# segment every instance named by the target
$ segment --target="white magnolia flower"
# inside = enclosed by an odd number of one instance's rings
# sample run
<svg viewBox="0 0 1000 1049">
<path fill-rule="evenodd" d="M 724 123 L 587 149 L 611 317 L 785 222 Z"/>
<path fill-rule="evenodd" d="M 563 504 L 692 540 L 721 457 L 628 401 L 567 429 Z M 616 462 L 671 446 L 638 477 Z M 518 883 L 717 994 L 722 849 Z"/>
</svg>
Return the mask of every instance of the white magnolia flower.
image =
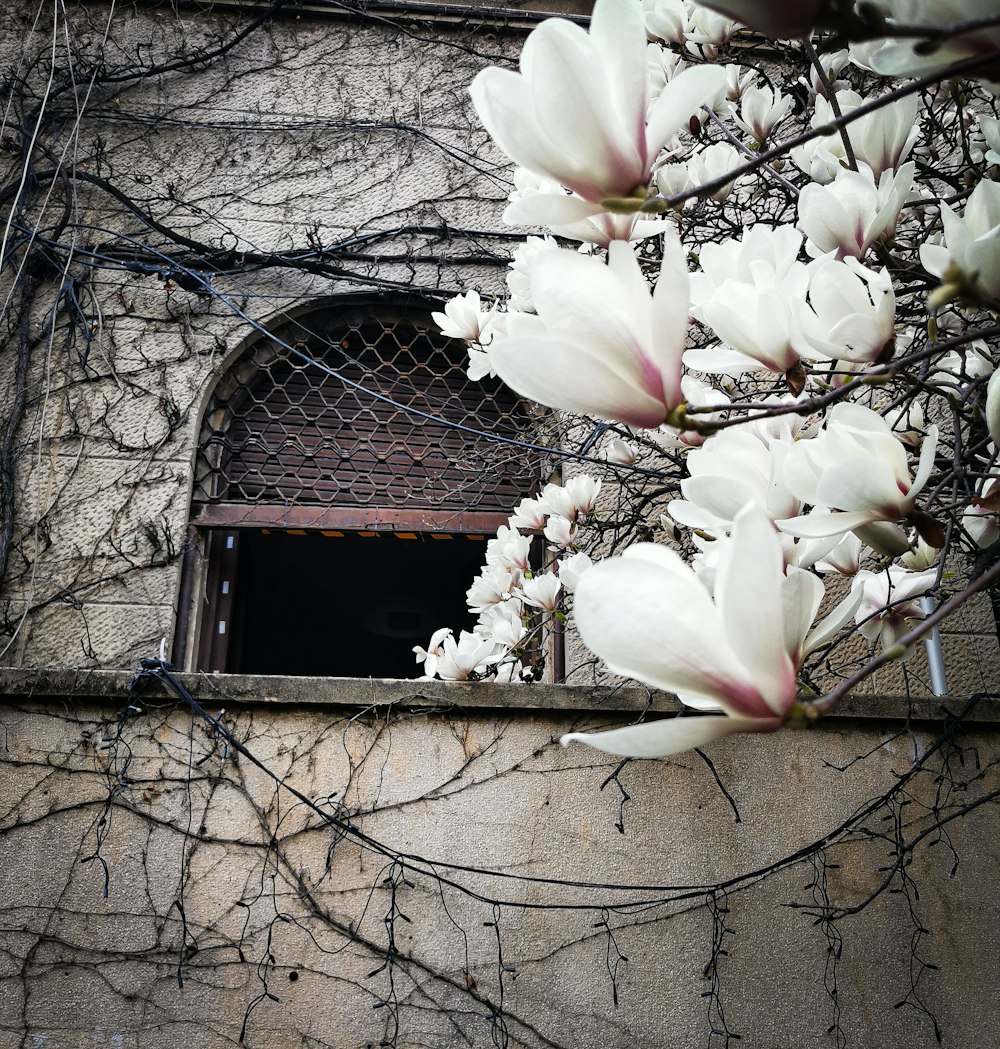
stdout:
<svg viewBox="0 0 1000 1049">
<path fill-rule="evenodd" d="M 551 572 L 523 580 L 519 591 L 522 599 L 525 603 L 546 611 L 553 611 L 558 607 L 561 584 L 558 576 Z"/>
<path fill-rule="evenodd" d="M 574 526 L 567 518 L 553 514 L 548 520 L 543 532 L 544 536 L 552 545 L 549 549 L 564 550 L 572 548 L 574 540 Z"/>
<path fill-rule="evenodd" d="M 462 631 L 457 643 L 449 630 L 443 641 L 441 654 L 438 658 L 436 669 L 437 676 L 443 680 L 466 680 L 472 676 L 485 674 L 490 667 L 504 656 L 504 650 L 500 648 L 491 640 L 482 638 L 474 633 Z"/>
<path fill-rule="evenodd" d="M 487 565 L 473 583 L 467 592 L 467 603 L 470 611 L 478 613 L 509 598 L 520 583 L 521 573 L 515 569 Z"/>
<path fill-rule="evenodd" d="M 934 585 L 937 573 L 933 568 L 916 574 L 894 565 L 878 573 L 864 571 L 857 573 L 851 588 L 863 598 L 854 616 L 860 627 L 860 633 L 868 640 L 879 640 L 883 650 L 893 647 L 925 614 L 914 599 L 924 594 Z M 908 658 L 915 651 L 911 648 L 903 658 Z"/>
<path fill-rule="evenodd" d="M 942 286 L 931 296 L 930 306 L 941 305 L 959 295 L 984 298 L 995 302 L 1000 300 L 1000 183 L 984 180 L 979 182 L 967 200 L 963 215 L 960 219 L 947 204 L 942 203 L 943 244 L 925 244 L 920 247 L 920 259 L 925 268 L 942 281 Z"/>
<path fill-rule="evenodd" d="M 490 354 L 499 376 L 517 392 L 547 406 L 609 418 L 643 427 L 656 427 L 681 404 L 681 361 L 687 329 L 687 272 L 683 249 L 675 236 L 667 236 L 657 287 L 652 294 L 631 247 L 619 240 L 611 244 L 607 266 L 596 259 L 563 252 L 545 253 L 531 267 L 531 294 L 538 316 L 513 315 L 508 336 Z"/>
<path fill-rule="evenodd" d="M 758 223 L 745 230 L 742 238 L 706 243 L 700 249 L 698 260 L 699 272 L 693 273 L 690 278 L 692 315 L 701 320 L 700 306 L 706 301 L 713 298 L 726 280 L 753 284 L 756 272 L 762 262 L 782 284 L 787 280 L 802 288 L 803 297 L 807 286 L 805 266 L 797 261 L 803 240 L 802 234 L 789 224 L 776 227 Z"/>
<path fill-rule="evenodd" d="M 637 454 L 634 447 L 620 438 L 614 437 L 604 450 L 604 458 L 609 462 L 621 465 L 633 465 L 637 459 Z"/>
<path fill-rule="evenodd" d="M 509 520 L 511 526 L 526 532 L 540 533 L 544 528 L 549 511 L 537 498 L 524 498 L 519 503 Z"/>
<path fill-rule="evenodd" d="M 579 552 L 561 559 L 558 564 L 558 574 L 563 587 L 568 592 L 574 592 L 582 574 L 593 566 L 593 561 L 585 552 Z"/>
<path fill-rule="evenodd" d="M 810 183 L 801 190 L 798 202 L 799 227 L 808 239 L 807 250 L 814 258 L 836 251 L 838 259 L 849 255 L 861 258 L 876 239 L 894 232 L 900 210 L 909 192 L 916 166 L 909 162 L 895 172 L 885 171 L 876 183 L 870 168 L 861 164 L 858 171 L 842 169 L 828 186 L 822 186 Z"/>
<path fill-rule="evenodd" d="M 871 552 L 854 533 L 849 532 L 840 538 L 836 545 L 814 564 L 819 572 L 833 572 L 845 576 L 854 576 L 860 569 L 862 563 L 867 556 Z"/>
<path fill-rule="evenodd" d="M 547 19 L 529 34 L 522 51 L 519 73 L 493 66 L 478 73 L 469 90 L 479 117 L 500 148 L 517 163 L 570 189 L 577 197 L 553 198 L 552 223 L 571 222 L 605 210 L 601 202 L 607 199 L 644 199 L 656 155 L 693 114 L 719 90 L 725 73 L 710 66 L 687 69 L 667 84 L 646 118 L 647 90 L 645 70 L 646 33 L 638 0 L 596 0 L 588 31 L 560 18 Z"/>
<path fill-rule="evenodd" d="M 794 103 L 794 99 L 769 86 L 749 87 L 742 95 L 739 115 L 734 117 L 735 122 L 750 136 L 755 143 L 762 144 L 766 142 L 774 129 L 789 113 Z"/>
<path fill-rule="evenodd" d="M 685 44 L 689 18 L 687 6 L 683 0 L 643 0 L 642 12 L 645 28 L 648 34 L 657 39 L 680 46 Z"/>
<path fill-rule="evenodd" d="M 522 606 L 518 600 L 511 600 L 490 608 L 481 613 L 474 631 L 477 635 L 509 650 L 516 648 L 526 636 L 527 630 L 522 618 Z"/>
<path fill-rule="evenodd" d="M 856 363 L 871 363 L 877 361 L 894 334 L 895 300 L 891 279 L 886 269 L 876 272 L 865 268 L 852 256 L 841 262 L 827 256 L 809 267 L 809 305 L 797 300 L 793 307 L 793 344 L 800 355 L 831 360 L 844 360 Z"/>
<path fill-rule="evenodd" d="M 580 474 L 571 478 L 563 485 L 550 483 L 545 486 L 538 500 L 547 513 L 561 516 L 572 522 L 584 521 L 593 508 L 601 488 L 601 480 L 586 474 Z"/>
<path fill-rule="evenodd" d="M 576 585 L 575 618 L 583 640 L 614 672 L 676 694 L 685 704 L 702 709 L 720 708 L 726 716 L 679 717 L 595 734 L 571 733 L 561 738 L 564 745 L 576 739 L 609 753 L 635 757 L 658 757 L 697 747 L 737 732 L 768 732 L 778 730 L 797 699 L 796 673 L 801 658 L 838 630 L 826 621 L 810 630 L 823 595 L 823 584 L 814 574 L 791 568 L 786 576 L 777 537 L 765 514 L 752 504 L 741 511 L 719 561 L 713 595 L 676 553 L 662 545 L 640 544 L 591 568 Z"/>
<path fill-rule="evenodd" d="M 682 499 L 671 500 L 667 508 L 669 515 L 680 524 L 716 535 L 729 531 L 740 510 L 752 503 L 764 508 L 772 520 L 797 515 L 802 505 L 786 487 L 783 477 L 784 460 L 792 446 L 791 440 L 770 442 L 761 439 L 745 426 L 720 431 L 708 439 L 702 446 L 691 451 L 686 460 L 690 476 L 681 482 Z"/>
<path fill-rule="evenodd" d="M 803 502 L 832 508 L 837 512 L 815 513 L 777 522 L 779 528 L 791 535 L 808 538 L 842 534 L 874 523 L 903 521 L 916 510 L 916 499 L 933 471 L 938 432 L 932 425 L 922 443 L 917 471 L 911 481 L 906 449 L 879 414 L 858 404 L 840 403 L 831 409 L 824 429 L 813 438 L 798 441 L 789 451 L 784 461 L 784 481 L 790 491 Z M 871 531 L 858 533 L 869 545 L 876 546 Z M 901 549 L 887 551 L 896 555 L 910 546 L 903 537 Z"/>
<path fill-rule="evenodd" d="M 685 364 L 697 370 L 712 373 L 738 374 L 743 371 L 766 369 L 783 375 L 799 365 L 800 357 L 793 344 L 793 321 L 797 300 L 804 300 L 808 286 L 808 270 L 799 262 L 776 270 L 769 261 L 758 259 L 747 264 L 749 280 L 726 280 L 712 291 L 711 297 L 700 302 L 693 311 L 696 317 L 706 323 L 729 350 L 714 347 L 690 349 L 685 355 Z"/>
<path fill-rule="evenodd" d="M 524 243 L 515 248 L 506 278 L 507 286 L 514 304 L 519 311 L 534 313 L 534 304 L 530 295 L 530 271 L 534 261 L 543 253 L 559 249 L 558 245 L 552 237 L 528 237 Z"/>
<path fill-rule="evenodd" d="M 520 534 L 516 529 L 506 526 L 499 526 L 496 537 L 487 543 L 486 560 L 488 565 L 510 570 L 526 570 L 529 566 L 531 538 Z"/>
<path fill-rule="evenodd" d="M 993 373 L 988 383 L 984 409 L 985 419 L 989 433 L 995 445 L 1000 446 L 1000 368 Z"/>
<path fill-rule="evenodd" d="M 743 163 L 743 159 L 735 147 L 726 142 L 716 142 L 691 155 L 687 162 L 689 181 L 692 187 L 698 187 L 733 171 Z M 735 185 L 735 180 L 726 183 L 721 187 L 712 191 L 710 196 L 720 202 L 725 202 Z"/>
<path fill-rule="evenodd" d="M 451 628 L 440 628 L 432 634 L 426 650 L 419 646 L 414 646 L 412 650 L 415 654 L 417 663 L 424 663 L 424 672 L 426 676 L 432 678 L 436 675 L 438 663 L 444 652 L 444 638 L 451 636 Z"/>
<path fill-rule="evenodd" d="M 481 301 L 479 293 L 473 289 L 452 299 L 444 306 L 444 312 L 432 312 L 431 316 L 444 336 L 474 342 L 479 341 L 485 324 L 491 317 L 496 306 L 484 314 L 481 309 Z"/>
<path fill-rule="evenodd" d="M 886 171 L 897 169 L 911 152 L 919 137 L 919 125 L 917 121 L 919 96 L 915 93 L 887 104 L 847 125 L 843 130 L 848 135 L 856 159 L 869 166 L 876 181 Z M 825 184 L 833 179 L 838 172 L 847 166 L 847 155 L 842 132 L 838 132 L 815 139 L 791 151 L 793 161 L 814 180 Z M 823 95 L 818 95 L 810 124 L 815 129 L 829 124 L 835 117 L 831 104 Z M 836 96 L 841 113 L 846 115 L 866 102 L 862 96 L 852 90 L 841 90 Z"/>
<path fill-rule="evenodd" d="M 983 485 L 980 494 L 963 513 L 961 524 L 976 548 L 983 549 L 1000 540 L 1000 485 L 1000 478 L 988 478 Z"/>
</svg>

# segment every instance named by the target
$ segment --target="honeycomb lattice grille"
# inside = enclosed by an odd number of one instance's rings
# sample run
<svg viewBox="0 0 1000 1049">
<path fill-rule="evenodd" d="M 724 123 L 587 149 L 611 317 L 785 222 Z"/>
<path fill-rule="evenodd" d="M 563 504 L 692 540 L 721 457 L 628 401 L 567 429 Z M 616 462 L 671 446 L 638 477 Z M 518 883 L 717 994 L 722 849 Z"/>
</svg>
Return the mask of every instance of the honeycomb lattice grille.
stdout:
<svg viewBox="0 0 1000 1049">
<path fill-rule="evenodd" d="M 465 376 L 465 346 L 437 335 L 425 311 L 372 305 L 327 310 L 309 323 L 308 338 L 300 328 L 294 341 L 311 357 L 362 388 L 358 389 L 285 349 L 259 343 L 240 357 L 221 379 L 209 403 L 203 423 L 194 496 L 195 503 L 232 502 L 302 505 L 494 510 L 509 512 L 540 476 L 538 458 L 505 442 L 460 431 L 456 426 L 468 426 L 499 437 L 528 438 L 528 417 L 513 394 L 494 379 L 474 383 Z M 442 420 L 424 419 L 411 408 Z M 396 403 L 379 400 L 371 390 Z"/>
</svg>

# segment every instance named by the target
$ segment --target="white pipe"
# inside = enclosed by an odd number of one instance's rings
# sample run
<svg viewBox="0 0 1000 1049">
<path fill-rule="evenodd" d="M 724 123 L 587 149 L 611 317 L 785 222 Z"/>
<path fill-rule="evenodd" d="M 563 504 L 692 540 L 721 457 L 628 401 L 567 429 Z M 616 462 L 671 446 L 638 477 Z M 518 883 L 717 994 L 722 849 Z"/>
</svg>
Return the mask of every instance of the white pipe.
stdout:
<svg viewBox="0 0 1000 1049">
<path fill-rule="evenodd" d="M 947 695 L 947 683 L 944 658 L 939 630 L 936 624 L 924 640 L 929 669 L 932 695 L 939 696 Z M 935 611 L 933 599 L 927 595 L 920 597 L 920 605 L 925 614 L 931 614 Z"/>
</svg>

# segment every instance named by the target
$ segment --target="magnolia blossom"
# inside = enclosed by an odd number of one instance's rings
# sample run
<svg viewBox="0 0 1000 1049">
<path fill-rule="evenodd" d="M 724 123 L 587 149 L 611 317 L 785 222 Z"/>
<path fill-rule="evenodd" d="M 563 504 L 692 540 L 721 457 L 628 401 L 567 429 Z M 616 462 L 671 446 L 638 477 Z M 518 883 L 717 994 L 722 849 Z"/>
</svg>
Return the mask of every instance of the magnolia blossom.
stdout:
<svg viewBox="0 0 1000 1049">
<path fill-rule="evenodd" d="M 920 247 L 920 259 L 925 268 L 942 281 L 942 286 L 931 296 L 931 306 L 941 305 L 958 295 L 1000 301 L 1000 184 L 985 180 L 979 182 L 967 200 L 963 215 L 960 219 L 947 204 L 942 203 L 943 244 L 925 244 Z"/>
<path fill-rule="evenodd" d="M 713 292 L 712 297 L 699 305 L 695 313 L 729 349 L 703 348 L 689 350 L 685 355 L 685 364 L 700 371 L 734 374 L 763 368 L 781 374 L 788 373 L 799 364 L 800 356 L 793 344 L 794 303 L 805 298 L 809 274 L 802 264 L 792 265 L 781 275 L 764 260 L 749 263 L 749 281 L 726 280 Z"/>
<path fill-rule="evenodd" d="M 727 280 L 753 284 L 761 263 L 774 274 L 776 280 L 784 284 L 787 278 L 805 291 L 805 266 L 797 261 L 803 240 L 802 234 L 790 225 L 772 227 L 760 222 L 745 230 L 741 238 L 706 243 L 700 249 L 698 260 L 699 272 L 693 273 L 690 278 L 692 311 L 694 317 L 701 319 L 700 305 L 716 296 L 719 289 Z"/>
<path fill-rule="evenodd" d="M 539 608 L 545 611 L 554 611 L 558 605 L 561 586 L 559 578 L 554 573 L 546 573 L 522 581 L 519 592 L 522 599 L 526 604 Z"/>
<path fill-rule="evenodd" d="M 574 525 L 564 517 L 554 515 L 549 518 L 543 531 L 544 537 L 552 544 L 549 549 L 562 550 L 573 548 L 574 540 Z"/>
<path fill-rule="evenodd" d="M 665 42 L 681 46 L 685 44 L 689 21 L 687 5 L 683 0 L 644 0 L 642 9 L 645 28 L 649 35 Z"/>
<path fill-rule="evenodd" d="M 788 442 L 762 440 L 745 426 L 721 431 L 700 447 L 690 452 L 686 462 L 690 476 L 681 482 L 682 499 L 671 500 L 667 508 L 669 515 L 680 524 L 716 535 L 729 531 L 740 510 L 752 503 L 764 508 L 772 520 L 798 514 L 802 505 L 788 490 L 783 480 L 783 462 L 792 445 Z"/>
<path fill-rule="evenodd" d="M 835 251 L 839 259 L 848 256 L 862 257 L 874 241 L 884 235 L 894 232 L 899 213 L 909 191 L 916 166 L 910 161 L 895 172 L 884 171 L 876 183 L 871 170 L 865 165 L 859 165 L 859 170 L 841 170 L 828 186 L 809 184 L 800 191 L 798 203 L 799 227 L 808 239 L 807 250 L 814 258 Z"/>
<path fill-rule="evenodd" d="M 534 261 L 543 253 L 560 249 L 553 237 L 528 237 L 525 242 L 514 249 L 512 259 L 508 266 L 509 270 L 506 276 L 506 281 L 513 305 L 521 312 L 534 313 L 534 305 L 530 293 L 530 271 Z"/>
<path fill-rule="evenodd" d="M 879 522 L 900 522 L 916 510 L 916 499 L 933 470 L 938 431 L 931 425 L 923 442 L 916 474 L 911 481 L 905 448 L 882 417 L 870 409 L 851 403 L 840 403 L 831 410 L 824 429 L 817 436 L 797 442 L 789 451 L 784 462 L 784 481 L 790 491 L 803 502 L 830 507 L 837 512 L 815 513 L 776 522 L 789 535 L 809 538 L 840 534 Z M 862 539 L 874 546 L 872 532 L 859 532 Z M 902 548 L 888 551 L 896 555 L 910 546 L 903 537 Z"/>
<path fill-rule="evenodd" d="M 463 680 L 486 673 L 491 666 L 502 658 L 504 653 L 492 640 L 485 639 L 473 633 L 462 631 L 457 643 L 450 629 L 437 630 L 431 639 L 430 650 L 426 652 L 418 647 L 413 648 L 419 662 L 424 661 L 426 676 L 437 676 L 444 680 Z"/>
<path fill-rule="evenodd" d="M 690 184 L 695 187 L 705 184 L 734 170 L 742 164 L 743 158 L 733 146 L 725 142 L 716 142 L 691 155 L 687 163 Z M 735 181 L 730 181 L 711 192 L 710 197 L 722 203 L 727 199 L 735 185 Z"/>
<path fill-rule="evenodd" d="M 792 341 L 800 354 L 825 359 L 869 363 L 877 361 L 894 334 L 895 302 L 891 279 L 886 269 L 877 272 L 867 269 L 850 256 L 841 263 L 829 256 L 811 265 L 809 277 L 809 305 L 797 300 L 793 309 L 795 328 Z"/>
<path fill-rule="evenodd" d="M 558 563 L 558 574 L 564 590 L 573 593 L 583 573 L 591 568 L 594 562 L 585 552 L 578 552 L 562 559 Z"/>
<path fill-rule="evenodd" d="M 536 498 L 524 498 L 519 503 L 509 520 L 511 527 L 527 532 L 541 533 L 546 523 L 548 512 Z"/>
<path fill-rule="evenodd" d="M 501 525 L 498 529 L 496 538 L 490 540 L 487 545 L 486 558 L 487 564 L 510 570 L 526 570 L 529 566 L 529 561 L 531 541 L 530 537 L 521 535 L 516 529 Z"/>
<path fill-rule="evenodd" d="M 500 148 L 517 163 L 570 189 L 576 197 L 552 198 L 551 222 L 571 222 L 605 210 L 603 200 L 645 197 L 655 156 L 692 115 L 722 87 L 724 72 L 709 66 L 688 69 L 671 79 L 648 114 L 645 64 L 646 34 L 638 0 L 596 0 L 589 31 L 562 19 L 547 19 L 529 34 L 522 51 L 519 73 L 493 66 L 478 73 L 469 90 L 479 117 Z"/>
<path fill-rule="evenodd" d="M 891 648 L 920 620 L 924 618 L 925 613 L 913 599 L 925 594 L 935 583 L 937 573 L 933 568 L 916 574 L 903 568 L 892 566 L 876 574 L 868 571 L 858 572 L 851 588 L 862 597 L 855 615 L 856 622 L 860 625 L 860 633 L 868 640 L 879 640 L 883 650 Z M 902 658 L 908 658 L 915 650 L 911 649 Z"/>
<path fill-rule="evenodd" d="M 667 236 L 659 279 L 652 295 L 631 247 L 620 240 L 611 244 L 607 266 L 597 259 L 561 251 L 541 255 L 531 269 L 531 293 L 537 316 L 513 315 L 506 338 L 490 352 L 497 374 L 517 392 L 547 406 L 596 415 L 642 427 L 658 427 L 681 403 L 681 361 L 687 329 L 687 273 L 683 249 L 675 235 Z"/>
<path fill-rule="evenodd" d="M 1000 478 L 990 478 L 985 481 L 979 494 L 964 512 L 961 521 L 963 528 L 971 540 L 974 547 L 983 549 L 1000 540 Z"/>
<path fill-rule="evenodd" d="M 477 578 L 467 592 L 467 601 L 470 611 L 478 613 L 511 597 L 521 578 L 521 574 L 518 570 L 496 565 L 488 565 Z"/>
<path fill-rule="evenodd" d="M 482 313 L 480 296 L 477 291 L 471 290 L 452 299 L 444 306 L 444 312 L 432 312 L 431 316 L 445 337 L 471 341 L 479 341 L 486 323 L 492 316 L 495 306 L 487 313 Z"/>
<path fill-rule="evenodd" d="M 782 95 L 780 91 L 768 86 L 749 87 L 742 95 L 739 115 L 734 118 L 736 123 L 758 144 L 765 143 L 776 126 L 788 115 L 795 101 L 790 95 Z"/>
<path fill-rule="evenodd" d="M 919 126 L 917 122 L 918 96 L 914 93 L 889 103 L 853 121 L 841 131 L 815 139 L 791 151 L 793 161 L 816 181 L 829 182 L 848 164 L 843 134 L 847 133 L 856 159 L 869 166 L 876 181 L 886 171 L 898 168 L 911 152 L 919 137 Z M 809 122 L 814 129 L 828 125 L 835 117 L 831 103 L 820 94 L 816 99 L 814 115 Z M 862 96 L 851 90 L 843 90 L 836 93 L 839 110 L 845 115 L 865 103 Z"/>
<path fill-rule="evenodd" d="M 740 511 L 717 568 L 713 595 L 673 550 L 652 544 L 639 544 L 590 568 L 577 584 L 574 616 L 585 643 L 616 673 L 677 694 L 684 704 L 702 709 L 720 708 L 726 717 L 702 716 L 673 718 L 594 734 L 568 733 L 560 742 L 582 741 L 609 753 L 634 757 L 658 757 L 697 747 L 737 732 L 770 732 L 780 728 L 797 699 L 796 672 L 802 657 L 840 629 L 825 621 L 810 631 L 823 594 L 823 584 L 814 574 L 784 567 L 777 537 L 765 514 L 753 504 Z"/>
<path fill-rule="evenodd" d="M 547 513 L 560 516 L 572 522 L 584 521 L 593 508 L 601 488 L 601 480 L 586 474 L 581 474 L 568 479 L 564 485 L 560 485 L 552 483 L 545 485 L 538 502 Z"/>
<path fill-rule="evenodd" d="M 634 447 L 620 438 L 614 436 L 604 451 L 604 458 L 609 462 L 621 465 L 633 465 L 637 459 L 637 454 Z"/>
</svg>

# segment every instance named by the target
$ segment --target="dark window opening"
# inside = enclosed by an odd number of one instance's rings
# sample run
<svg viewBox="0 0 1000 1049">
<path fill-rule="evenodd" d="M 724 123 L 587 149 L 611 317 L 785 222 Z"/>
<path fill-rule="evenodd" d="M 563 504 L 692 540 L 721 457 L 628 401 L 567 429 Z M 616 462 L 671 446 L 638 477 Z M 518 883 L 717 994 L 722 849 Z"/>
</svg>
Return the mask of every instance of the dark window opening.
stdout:
<svg viewBox="0 0 1000 1049">
<path fill-rule="evenodd" d="M 411 647 L 426 644 L 436 628 L 471 629 L 475 621 L 466 608 L 465 593 L 482 564 L 486 543 L 458 536 L 412 534 L 412 539 L 388 533 L 365 537 L 350 533 L 332 537 L 314 531 L 301 533 L 247 529 L 235 535 L 230 610 L 205 627 L 216 635 L 216 665 L 203 667 L 234 673 L 274 675 L 398 678 L 416 677 L 420 670 Z M 234 533 L 219 534 L 223 542 Z"/>
</svg>

